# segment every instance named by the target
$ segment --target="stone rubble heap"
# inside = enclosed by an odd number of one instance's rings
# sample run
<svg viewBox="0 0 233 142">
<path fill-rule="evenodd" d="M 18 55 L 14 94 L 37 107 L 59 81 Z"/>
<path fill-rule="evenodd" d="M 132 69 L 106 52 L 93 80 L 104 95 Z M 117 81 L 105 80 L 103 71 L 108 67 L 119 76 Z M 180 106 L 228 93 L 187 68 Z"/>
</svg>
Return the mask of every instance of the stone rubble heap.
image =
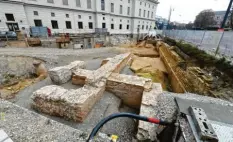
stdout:
<svg viewBox="0 0 233 142">
<path fill-rule="evenodd" d="M 130 41 L 131 41 L 129 36 L 125 35 L 114 35 L 110 36 L 110 38 L 111 44 L 116 46 L 117 45 L 130 43 Z"/>
</svg>

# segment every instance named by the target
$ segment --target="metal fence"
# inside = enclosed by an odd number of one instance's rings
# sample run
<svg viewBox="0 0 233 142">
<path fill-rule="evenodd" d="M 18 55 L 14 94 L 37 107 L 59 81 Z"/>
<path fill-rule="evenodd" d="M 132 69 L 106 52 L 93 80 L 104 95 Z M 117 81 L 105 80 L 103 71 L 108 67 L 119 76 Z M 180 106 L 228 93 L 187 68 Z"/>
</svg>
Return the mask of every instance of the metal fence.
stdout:
<svg viewBox="0 0 233 142">
<path fill-rule="evenodd" d="M 215 54 L 216 52 L 218 56 L 223 57 L 229 58 L 233 58 L 233 32 L 231 31 L 220 32 L 216 31 L 206 31 L 188 30 L 165 30 L 163 33 L 167 36 L 177 40 L 183 40 L 187 42 L 191 43 L 195 45 L 200 49 L 205 51 L 211 54 Z"/>
</svg>

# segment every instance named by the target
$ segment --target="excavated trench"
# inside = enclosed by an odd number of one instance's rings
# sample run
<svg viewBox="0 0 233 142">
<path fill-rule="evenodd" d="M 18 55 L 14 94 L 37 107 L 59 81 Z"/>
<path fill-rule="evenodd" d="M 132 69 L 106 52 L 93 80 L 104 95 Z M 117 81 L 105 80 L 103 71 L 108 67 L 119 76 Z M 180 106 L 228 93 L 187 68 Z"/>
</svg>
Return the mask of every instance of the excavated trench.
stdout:
<svg viewBox="0 0 233 142">
<path fill-rule="evenodd" d="M 173 90 L 169 81 L 169 73 L 166 66 L 161 58 L 158 50 L 151 44 L 140 44 L 140 47 L 132 48 L 127 48 L 123 49 L 123 52 L 130 52 L 134 54 L 133 58 L 131 63 L 126 66 L 120 73 L 125 75 L 138 76 L 151 79 L 155 83 L 161 83 L 164 90 L 169 91 Z M 18 71 L 22 74 L 16 75 L 19 76 L 25 75 L 23 79 L 14 84 L 10 83 L 7 87 L 2 87 L 7 90 L 9 89 L 14 95 L 14 96 L 4 99 L 9 99 L 13 102 L 30 110 L 34 111 L 30 106 L 31 102 L 30 98 L 33 92 L 39 89 L 44 86 L 48 85 L 52 85 L 54 83 L 48 78 L 36 83 L 34 82 L 35 76 L 31 76 L 34 73 L 32 65 L 34 58 L 26 57 L 9 57 L 8 61 L 13 62 L 13 66 L 11 63 L 7 63 L 14 69 L 10 69 L 11 71 L 17 73 Z M 101 98 L 94 106 L 83 123 L 78 123 L 58 117 L 46 115 L 47 114 L 39 113 L 45 116 L 80 130 L 90 133 L 92 129 L 100 120 L 113 113 L 124 112 L 139 114 L 139 108 L 133 108 L 128 106 L 123 100 L 113 93 L 105 91 Z M 121 139 L 121 141 L 130 142 L 134 140 L 137 132 L 137 122 L 132 119 L 128 118 L 120 118 L 107 123 L 100 131 L 107 134 L 113 134 L 118 135 Z M 94 59 L 87 62 L 87 70 L 94 70 L 98 69 L 101 65 L 102 59 Z M 77 89 L 83 87 L 81 86 L 74 85 L 70 82 L 60 85 L 66 89 Z M 17 91 L 13 93 L 10 89 L 14 89 L 15 87 Z M 5 60 L 7 58 L 1 57 Z M 19 85 L 22 88 L 18 88 Z M 16 93 L 18 95 L 15 97 Z M 21 69 L 23 70 L 21 73 Z M 12 80 L 12 78 L 9 79 Z"/>
<path fill-rule="evenodd" d="M 17 93 L 36 82 L 36 77 L 33 65 L 33 61 L 38 59 L 30 57 L 16 56 L 18 57 L 8 56 L 1 56 L 0 59 L 0 98 L 3 99 L 10 99 L 14 98 L 17 94 Z M 43 62 L 42 60 L 39 61 Z"/>
<path fill-rule="evenodd" d="M 233 88 L 233 66 L 227 61 L 223 58 L 219 59 L 189 44 L 180 42 L 176 42 L 174 39 L 165 38 L 165 42 L 169 45 L 160 45 L 165 46 L 171 51 L 176 52 L 180 59 L 175 62 L 176 66 L 176 69 L 173 68 L 173 70 L 179 80 L 180 84 L 177 88 L 182 92 L 181 90 L 211 97 L 218 98 L 232 102 L 233 102 L 233 94 L 232 96 Z M 183 89 L 180 87 L 183 86 Z"/>
<path fill-rule="evenodd" d="M 129 52 L 133 53 L 132 62 L 127 65 L 121 70 L 120 75 L 124 75 L 137 76 L 150 79 L 155 83 L 160 83 L 162 86 L 164 91 L 172 91 L 178 93 L 191 92 L 208 95 L 215 84 L 215 88 L 212 92 L 212 94 L 216 94 L 215 92 L 219 93 L 220 98 L 224 98 L 229 99 L 229 96 L 222 95 L 233 91 L 230 83 L 222 72 L 210 67 L 204 67 L 200 68 L 193 62 L 192 58 L 188 58 L 188 60 L 178 52 L 174 47 L 166 45 L 162 42 L 148 41 L 147 42 L 143 41 L 137 45 L 124 46 L 124 48 L 118 49 L 122 52 Z M 48 78 L 39 82 L 34 82 L 35 78 L 33 68 L 33 60 L 36 58 L 26 57 L 22 57 L 0 56 L 0 78 L 1 84 L 0 88 L 2 98 L 7 99 L 17 104 L 33 111 L 35 110 L 30 107 L 31 103 L 30 98 L 33 92 L 47 85 L 53 85 L 54 83 Z M 62 123 L 83 131 L 89 133 L 92 129 L 100 120 L 113 113 L 124 112 L 128 112 L 136 114 L 139 114 L 139 108 L 133 108 L 128 106 L 125 100 L 118 96 L 113 92 L 109 92 L 108 88 L 107 88 L 100 100 L 92 108 L 84 122 L 79 123 L 55 116 L 51 116 L 38 112 L 40 114 Z M 107 123 L 100 131 L 107 134 L 113 134 L 118 135 L 121 139 L 121 141 L 130 142 L 134 140 L 137 132 L 137 122 L 129 118 L 119 118 Z M 168 127 L 157 136 L 160 141 L 171 141 L 167 139 L 169 135 L 171 139 L 174 129 L 173 127 Z M 97 70 L 101 65 L 102 59 L 96 59 L 86 61 L 88 70 Z M 81 86 L 74 85 L 70 82 L 60 85 L 66 89 L 77 89 L 83 87 Z M 3 95 L 4 90 L 9 91 L 11 95 Z"/>
<path fill-rule="evenodd" d="M 164 65 L 164 60 L 161 58 L 159 50 L 156 45 L 157 42 L 152 40 L 146 40 L 148 41 L 143 41 L 139 43 L 136 45 L 124 45 L 122 49 L 119 49 L 125 52 L 130 52 L 134 54 L 132 61 L 130 65 L 126 66 L 124 70 L 126 75 L 136 75 L 140 77 L 147 78 L 151 79 L 154 83 L 160 83 L 162 86 L 164 91 L 171 91 L 172 93 L 172 89 L 171 84 L 169 80 L 169 73 L 165 64 Z"/>
<path fill-rule="evenodd" d="M 25 57 L 20 57 L 2 56 L 0 58 L 2 62 L 0 63 L 1 69 L 1 74 L 4 78 L 1 84 L 1 98 L 8 100 L 18 105 L 26 108 L 32 111 L 36 111 L 31 108 L 31 96 L 33 92 L 47 85 L 53 85 L 54 83 L 48 78 L 45 79 L 38 82 L 35 81 L 36 77 L 33 65 L 33 61 L 37 58 Z M 102 119 L 113 113 L 126 112 L 139 114 L 138 109 L 131 108 L 125 105 L 120 98 L 111 93 L 106 90 L 100 100 L 96 103 L 91 111 L 88 116 L 83 123 L 78 123 L 58 117 L 54 116 L 47 115 L 43 113 L 38 112 L 40 114 L 57 121 L 83 131 L 89 134 L 96 124 Z M 114 134 L 120 136 L 122 141 L 130 142 L 136 134 L 137 124 L 133 119 L 127 118 L 120 118 L 115 120 L 114 120 L 104 126 L 100 131 L 106 134 Z M 96 59 L 88 60 L 86 64 L 88 70 L 95 70 L 99 68 L 103 59 L 97 57 Z M 60 86 L 66 89 L 77 89 L 83 87 L 81 86 L 73 85 L 70 81 Z M 121 72 L 124 74 L 127 74 L 127 72 L 131 72 L 130 69 Z"/>
</svg>

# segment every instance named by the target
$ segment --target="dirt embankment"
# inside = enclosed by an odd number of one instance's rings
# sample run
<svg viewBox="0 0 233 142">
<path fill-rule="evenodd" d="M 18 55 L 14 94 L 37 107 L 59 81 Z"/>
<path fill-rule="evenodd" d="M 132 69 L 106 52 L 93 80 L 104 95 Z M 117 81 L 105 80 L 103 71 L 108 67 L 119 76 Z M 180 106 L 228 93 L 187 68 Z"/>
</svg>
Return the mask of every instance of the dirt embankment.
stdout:
<svg viewBox="0 0 233 142">
<path fill-rule="evenodd" d="M 166 38 L 164 42 L 168 43 L 167 48 L 176 52 L 184 61 L 183 63 L 179 64 L 175 67 L 173 67 L 174 72 L 175 72 L 185 89 L 185 91 L 191 92 L 223 99 L 233 102 L 233 94 L 232 96 L 233 88 L 233 66 L 227 61 L 223 58 L 219 59 L 213 56 L 208 54 L 204 51 L 200 50 L 197 48 L 189 44 L 181 42 L 177 42 L 172 39 Z"/>
<path fill-rule="evenodd" d="M 35 83 L 36 80 L 35 69 L 33 65 L 33 61 L 36 59 L 29 57 L 24 57 L 20 56 L 16 57 L 10 56 L 1 56 L 0 59 L 0 98 L 5 99 L 9 99 L 14 98 L 15 95 L 21 90 L 25 88 L 34 83 Z"/>
</svg>

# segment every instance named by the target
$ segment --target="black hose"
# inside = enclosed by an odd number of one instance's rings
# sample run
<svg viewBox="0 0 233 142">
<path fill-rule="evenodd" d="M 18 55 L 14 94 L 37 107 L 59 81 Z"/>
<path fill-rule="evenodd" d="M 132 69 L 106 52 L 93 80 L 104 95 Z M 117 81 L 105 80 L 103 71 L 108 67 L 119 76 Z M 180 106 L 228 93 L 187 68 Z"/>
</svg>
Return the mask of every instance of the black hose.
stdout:
<svg viewBox="0 0 233 142">
<path fill-rule="evenodd" d="M 127 117 L 135 119 L 144 121 L 153 123 L 158 124 L 166 125 L 170 125 L 172 123 L 168 122 L 159 120 L 158 119 L 150 118 L 143 116 L 138 115 L 129 113 L 115 113 L 117 114 L 113 114 L 101 120 L 95 127 L 92 131 L 87 141 L 88 142 L 95 137 L 95 136 L 104 124 L 111 120 L 115 118 L 122 117 Z"/>
</svg>

